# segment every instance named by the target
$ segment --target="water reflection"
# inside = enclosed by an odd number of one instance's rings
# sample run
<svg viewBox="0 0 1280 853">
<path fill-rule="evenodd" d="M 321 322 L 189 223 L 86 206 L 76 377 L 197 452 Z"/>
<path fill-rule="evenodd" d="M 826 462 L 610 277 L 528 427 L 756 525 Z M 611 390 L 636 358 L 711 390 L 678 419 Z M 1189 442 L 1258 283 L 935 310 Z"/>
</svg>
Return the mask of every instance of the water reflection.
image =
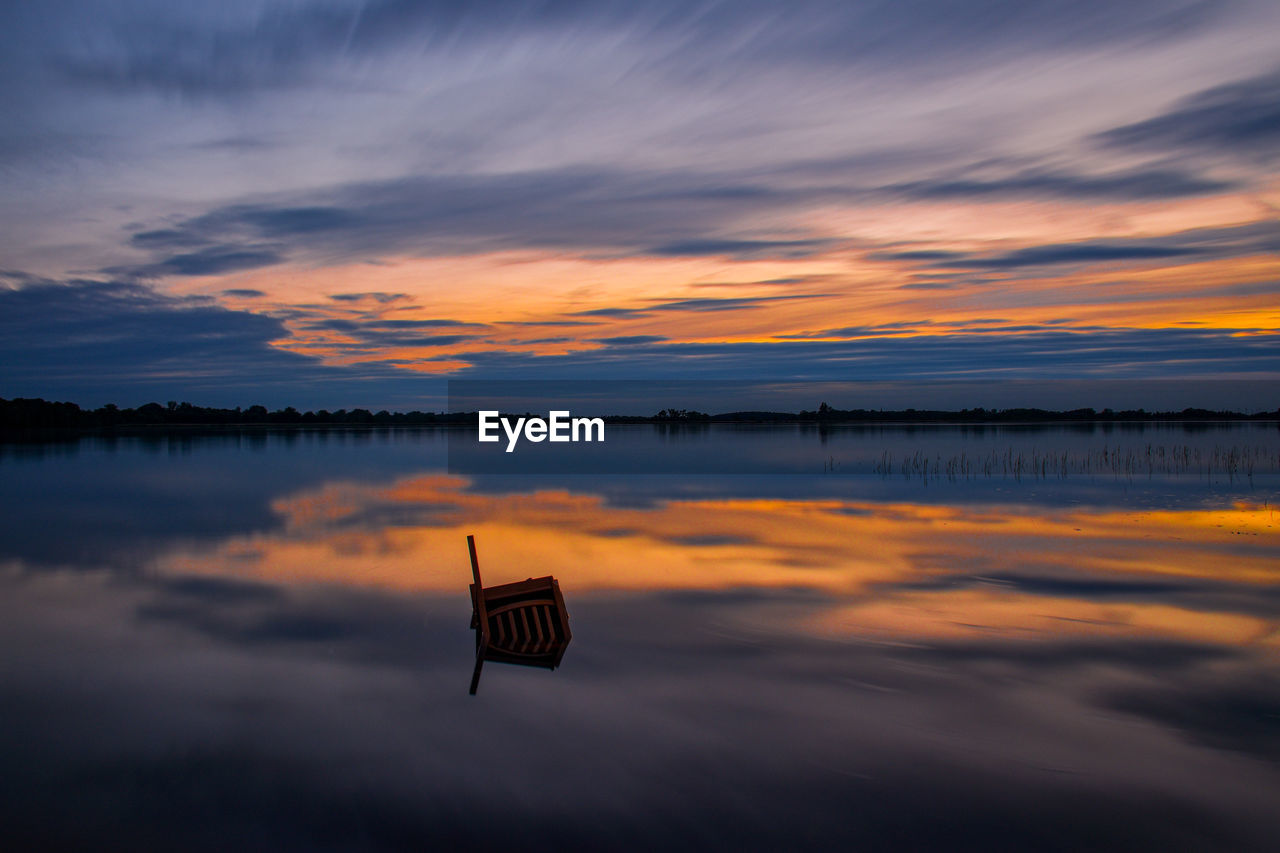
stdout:
<svg viewBox="0 0 1280 853">
<path fill-rule="evenodd" d="M 446 475 L 438 438 L 391 436 L 383 440 L 274 443 L 258 448 L 196 441 L 177 454 L 122 444 L 44 455 L 0 456 L 0 589 L 1 820 L 14 849 L 171 846 L 333 850 L 465 845 L 481 822 L 495 846 L 539 838 L 564 847 L 1034 849 L 1269 849 L 1280 830 L 1280 670 L 1277 666 L 1280 565 L 1276 483 L 1174 475 L 1134 484 L 1112 480 L 985 484 L 881 477 L 725 476 L 474 478 Z M 486 677 L 484 702 L 461 693 L 478 657 L 463 625 L 466 534 L 476 534 L 489 583 L 551 574 L 573 592 L 575 649 L 554 677 L 520 666 Z"/>
<path fill-rule="evenodd" d="M 1280 531 L 1272 502 L 1236 499 L 1227 505 L 1159 511 L 1110 507 L 949 506 L 856 500 L 676 499 L 646 508 L 611 507 L 598 496 L 555 490 L 498 495 L 472 493 L 462 478 L 431 474 L 380 486 L 335 484 L 274 502 L 283 530 L 228 538 L 214 547 L 175 548 L 155 564 L 166 572 L 244 577 L 286 583 L 348 583 L 441 593 L 455 588 L 458 566 L 448 556 L 469 529 L 481 535 L 496 566 L 544 566 L 581 592 L 764 589 L 809 589 L 824 592 L 830 609 L 788 629 L 829 633 L 839 625 L 866 636 L 934 637 L 1003 631 L 1028 638 L 1040 632 L 1156 633 L 1217 641 L 1274 645 L 1272 592 L 1280 577 Z"/>
</svg>

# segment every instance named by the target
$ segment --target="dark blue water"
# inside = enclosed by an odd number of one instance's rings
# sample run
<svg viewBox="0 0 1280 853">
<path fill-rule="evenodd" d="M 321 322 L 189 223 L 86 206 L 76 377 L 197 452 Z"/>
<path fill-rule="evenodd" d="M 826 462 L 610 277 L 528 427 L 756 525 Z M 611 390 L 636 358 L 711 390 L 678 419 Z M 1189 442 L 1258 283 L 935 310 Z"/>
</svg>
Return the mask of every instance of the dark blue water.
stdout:
<svg viewBox="0 0 1280 853">
<path fill-rule="evenodd" d="M 1221 426 L 1205 430 L 1061 431 L 717 429 L 677 434 L 644 427 L 617 434 L 611 471 L 455 474 L 445 431 L 191 434 L 0 446 L 0 786 L 0 821 L 10 849 L 382 850 L 447 848 L 1012 849 L 1273 849 L 1280 828 L 1280 669 L 1277 664 L 1280 564 L 1276 425 Z M 473 663 L 465 533 L 476 533 L 487 584 L 553 573 L 563 586 L 574 636 L 558 671 L 487 664 L 477 696 L 466 695 Z M 992 454 L 1144 455 L 1147 447 L 1199 449 L 1204 465 L 1010 475 L 903 472 L 901 460 Z M 1251 473 L 1208 463 L 1233 448 L 1253 462 Z"/>
</svg>

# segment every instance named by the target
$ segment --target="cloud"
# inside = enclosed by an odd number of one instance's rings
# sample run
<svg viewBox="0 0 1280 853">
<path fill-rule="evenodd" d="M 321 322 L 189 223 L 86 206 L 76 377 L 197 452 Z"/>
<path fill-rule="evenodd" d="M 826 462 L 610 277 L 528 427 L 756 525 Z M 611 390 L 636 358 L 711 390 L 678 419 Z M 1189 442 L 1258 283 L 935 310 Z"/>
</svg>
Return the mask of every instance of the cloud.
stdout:
<svg viewBox="0 0 1280 853">
<path fill-rule="evenodd" d="M 1180 101 L 1169 111 L 1149 119 L 1115 128 L 1096 135 L 1095 139 L 1106 146 L 1160 150 L 1199 150 L 1271 160 L 1280 155 L 1280 69 L 1273 72 L 1205 90 Z"/>
<path fill-rule="evenodd" d="M 338 208 L 313 206 L 271 209 L 249 209 L 239 212 L 238 216 L 245 222 L 254 226 L 267 237 L 328 232 L 358 225 L 357 217 L 350 211 Z"/>
<path fill-rule="evenodd" d="M 594 316 L 618 318 L 641 318 L 650 316 L 647 310 L 641 309 L 633 309 L 613 307 L 607 307 L 574 312 L 571 316 Z"/>
<path fill-rule="evenodd" d="M 379 347 L 434 346 L 448 346 L 475 339 L 475 334 L 443 334 L 425 335 L 424 331 L 432 329 L 485 329 L 487 325 L 471 323 L 445 318 L 414 320 L 389 320 L 378 318 L 366 320 L 342 318 L 310 319 L 299 324 L 299 329 L 306 331 L 331 331 L 353 338 L 373 348 L 358 351 L 375 351 Z"/>
<path fill-rule="evenodd" d="M 285 260 L 280 254 L 268 249 L 250 249 L 226 247 L 216 247 L 194 252 L 170 256 L 162 260 L 154 267 L 140 272 L 169 273 L 184 276 L 206 276 L 275 265 Z"/>
<path fill-rule="evenodd" d="M 429 391 L 429 383 L 418 377 L 379 364 L 342 368 L 325 366 L 316 359 L 276 348 L 271 343 L 290 336 L 281 319 L 222 307 L 207 299 L 168 296 L 136 282 L 75 280 L 64 283 L 35 285 L 0 291 L 0 383 L 7 395 L 67 399 L 93 407 L 110 401 L 130 406 L 157 399 L 188 399 L 204 405 L 242 405 L 249 400 L 282 406 L 360 406 L 400 398 L 407 401 Z"/>
<path fill-rule="evenodd" d="M 7 161 L 1 227 L 20 256 L 5 261 L 59 278 L 65 269 L 103 269 L 105 278 L 211 277 L 287 264 L 307 267 L 520 250 L 604 260 L 620 258 L 796 259 L 838 250 L 939 272 L 892 283 L 900 297 L 969 285 L 946 271 L 1047 274 L 1069 264 L 1177 263 L 1218 259 L 1265 247 L 1264 237 L 1106 239 L 1032 246 L 1004 243 L 948 256 L 962 235 L 938 234 L 936 245 L 905 245 L 894 216 L 860 226 L 878 206 L 1042 199 L 1095 203 L 1158 200 L 1251 189 L 1266 177 L 1258 170 L 1216 171 L 1174 158 L 1134 160 L 1134 146 L 1203 144 L 1186 122 L 1235 109 L 1220 141 L 1270 138 L 1245 118 L 1268 103 L 1274 72 L 1217 89 L 1205 59 L 1227 36 L 1263 30 L 1273 14 L 1262 6 L 1214 4 L 1030 2 L 1011 15 L 1000 1 L 857 4 L 805 0 L 784 12 L 767 2 L 537 3 L 480 4 L 373 2 L 341 7 L 308 1 L 270 9 L 232 4 L 210 15 L 184 4 L 76 4 L 56 17 L 0 8 L 0 153 L 55 150 L 85 181 L 56 180 L 18 159 Z M 1202 92 L 1175 105 L 1162 126 L 1139 122 L 1101 147 L 1080 149 L 1080 135 L 1112 126 L 1150 94 L 1118 89 L 1104 107 L 1080 97 L 1121 67 L 1150 67 L 1152 92 Z M 576 303 L 563 324 L 769 309 L 764 301 L 657 299 L 651 304 L 598 291 Z M 352 348 L 479 342 L 463 315 L 437 326 L 361 325 L 310 329 L 348 334 Z M 359 276 L 306 298 L 330 305 L 271 306 L 291 327 L 331 314 L 378 311 L 399 294 L 360 290 Z M 820 292 L 824 284 L 779 263 L 769 282 Z M 1174 46 L 1195 61 L 1143 65 Z M 1234 65 L 1260 67 L 1244 45 Z M 666 281 L 653 293 L 683 293 L 682 283 Z M 1048 102 L 1066 112 L 1053 120 L 1039 108 Z M 600 327 L 601 340 L 635 330 Z M 224 294 L 235 299 L 260 298 L 245 289 Z M 671 341 L 627 345 L 629 353 Z"/>
<path fill-rule="evenodd" d="M 288 255 L 340 260 L 389 254 L 452 255 L 521 248 L 589 250 L 617 255 L 771 257 L 788 258 L 813 254 L 830 244 L 826 238 L 744 239 L 733 236 L 753 213 L 805 205 L 831 191 L 785 187 L 742 193 L 751 176 L 701 171 L 566 167 L 494 174 L 420 174 L 385 180 L 351 182 L 223 205 L 158 229 L 142 228 L 131 235 L 130 246 L 154 253 L 154 263 L 141 269 L 191 276 L 283 262 Z M 174 247 L 198 247 L 195 251 L 173 254 Z"/>
<path fill-rule="evenodd" d="M 648 253 L 663 256 L 694 256 L 705 255 L 744 258 L 765 256 L 780 257 L 802 257 L 813 254 L 828 245 L 830 241 L 813 239 L 805 240 L 726 240 L 707 239 L 671 243 L 647 249 Z"/>
<path fill-rule="evenodd" d="M 445 318 L 431 318 L 427 319 L 399 320 L 395 319 L 390 320 L 382 319 L 367 325 L 388 329 L 415 329 L 445 327 L 488 328 L 487 324 L 462 321 Z"/>
<path fill-rule="evenodd" d="M 1042 324 L 1032 324 L 1016 325 L 1007 320 L 998 318 L 977 318 L 963 321 L 935 321 L 924 319 L 877 324 L 872 326 L 850 326 L 775 336 L 781 340 L 811 340 L 827 338 L 863 338 L 890 335 L 897 336 L 922 334 L 921 330 L 930 328 L 963 330 L 985 334 L 998 333 L 1044 332 L 1067 321 L 1047 321 Z M 1113 331 L 1109 327 L 1095 326 L 1073 326 L 1071 332 L 1094 331 L 1102 332 Z"/>
<path fill-rule="evenodd" d="M 1228 15 L 1209 6 L 1135 0 L 1121 8 L 1098 0 L 1083 0 L 1068 10 L 1050 0 L 1030 0 L 1013 16 L 999 0 L 979 0 L 959 10 L 944 0 L 919 0 L 909 3 L 854 5 L 826 0 L 798 0 L 785 16 L 770 2 L 742 2 L 727 6 L 713 2 L 583 3 L 570 0 L 468 3 L 376 0 L 342 7 L 317 2 L 266 11 L 231 7 L 218 17 L 190 14 L 179 7 L 158 9 L 140 4 L 120 4 L 108 10 L 88 6 L 86 26 L 101 28 L 113 37 L 90 41 L 56 39 L 44 65 L 69 84 L 100 91 L 169 93 L 192 98 L 231 98 L 314 85 L 330 77 L 332 67 L 368 63 L 412 50 L 431 53 L 510 50 L 521 37 L 552 45 L 559 39 L 612 40 L 624 35 L 663 56 L 664 63 L 682 78 L 720 62 L 744 70 L 756 65 L 876 69 L 908 62 L 929 71 L 939 66 L 961 67 L 1012 57 L 1063 52 L 1131 41 L 1167 41 Z"/>
<path fill-rule="evenodd" d="M 794 164 L 782 163 L 748 172 L 719 169 L 648 170 L 568 167 L 496 174 L 430 174 L 344 184 L 221 206 L 162 228 L 135 231 L 129 244 L 155 254 L 154 262 L 138 267 L 137 274 L 206 275 L 281 263 L 290 258 L 347 261 L 385 254 L 452 255 L 516 249 L 567 249 L 616 256 L 723 256 L 737 259 L 800 258 L 830 250 L 838 242 L 829 236 L 739 237 L 753 216 L 787 214 L 834 202 L 873 204 L 890 197 L 919 201 L 939 199 L 984 199 L 1007 196 L 1126 200 L 1181 197 L 1226 191 L 1236 184 L 1170 171 L 1143 171 L 1095 176 L 1071 174 L 1023 174 L 985 179 L 943 178 L 903 183 L 860 183 L 857 175 L 797 183 L 789 174 Z M 884 259 L 931 261 L 942 256 L 917 252 L 886 252 Z M 202 247 L 173 255 L 174 247 Z M 358 294 L 330 297 L 356 300 Z M 114 266 L 108 273 L 128 271 Z"/>
<path fill-rule="evenodd" d="M 1169 169 L 1156 170 L 1141 170 L 1094 175 L 1059 172 L 1024 172 L 1005 177 L 986 179 L 945 178 L 888 185 L 882 188 L 884 192 L 908 198 L 924 200 L 941 199 L 975 199 L 1010 196 L 1080 199 L 1144 200 L 1191 197 L 1225 192 L 1239 187 L 1239 182 L 1207 178 Z"/>
<path fill-rule="evenodd" d="M 911 250 L 907 251 L 887 252 L 873 252 L 867 256 L 869 260 L 904 261 L 947 261 L 966 257 L 964 253 L 942 250 Z"/>
<path fill-rule="evenodd" d="M 653 312 L 691 312 L 695 313 L 746 310 L 762 307 L 775 302 L 791 300 L 805 300 L 825 298 L 829 294 L 788 294 L 790 295 L 750 297 L 711 297 L 664 301 L 640 308 L 605 307 L 574 312 L 569 316 L 582 316 L 605 317 L 620 319 L 639 319 L 653 316 Z"/>
<path fill-rule="evenodd" d="M 826 298 L 829 294 L 790 294 L 786 295 L 752 297 L 696 298 L 664 302 L 650 306 L 647 310 L 656 311 L 671 311 L 694 312 L 723 311 L 758 308 L 773 303 L 796 300 L 808 300 Z"/>
<path fill-rule="evenodd" d="M 1026 248 L 1000 255 L 951 261 L 949 265 L 993 269 L 1056 264 L 1085 263 L 1137 260 L 1158 260 L 1184 257 L 1201 253 L 1200 249 L 1143 244 L 1100 241 L 1084 241 L 1077 243 L 1044 245 Z"/>
<path fill-rule="evenodd" d="M 656 343 L 668 340 L 667 336 L 657 335 L 631 335 L 629 336 L 620 336 L 592 339 L 594 342 L 612 346 L 631 346 L 635 345 Z"/>
<path fill-rule="evenodd" d="M 355 334 L 362 340 L 377 347 L 399 347 L 448 346 L 475 339 L 475 335 L 417 335 L 394 331 L 382 331 L 374 329 L 365 329 Z"/>
<path fill-rule="evenodd" d="M 169 250 L 203 245 L 206 241 L 201 235 L 186 230 L 173 228 L 138 231 L 132 234 L 129 239 L 130 244 L 138 248 L 162 250 Z"/>
<path fill-rule="evenodd" d="M 940 250 L 880 251 L 867 254 L 868 260 L 916 262 L 922 267 L 1002 270 L 1028 267 L 1088 263 L 1114 263 L 1187 259 L 1202 260 L 1270 254 L 1280 251 L 1280 232 L 1267 222 L 1217 228 L 1203 228 L 1144 238 L 1095 240 L 1029 246 L 999 254 L 985 254 Z M 928 278 L 901 288 L 941 289 L 952 274 L 931 272 Z"/>
<path fill-rule="evenodd" d="M 420 175 L 391 180 L 352 183 L 253 203 L 238 203 L 216 208 L 166 229 L 165 247 L 175 242 L 214 246 L 195 254 L 157 258 L 158 263 L 186 275 L 246 254 L 245 262 L 280 262 L 283 257 L 243 247 L 258 245 L 280 245 L 315 256 L 346 257 L 386 253 L 462 254 L 512 248 L 593 248 L 624 252 L 644 252 L 674 246 L 676 236 L 725 229 L 738 215 L 731 201 L 713 199 L 702 205 L 691 205 L 669 196 L 671 189 L 687 198 L 712 189 L 666 177 L 595 169 L 557 169 L 493 175 Z M 737 248 L 759 253 L 769 248 L 762 243 Z M 715 248 L 687 241 L 689 250 Z"/>
<path fill-rule="evenodd" d="M 601 325 L 596 321 L 568 320 L 554 320 L 552 321 L 498 321 L 497 325 L 507 326 L 528 327 L 577 327 Z"/>
<path fill-rule="evenodd" d="M 869 326 L 848 326 L 817 331 L 778 335 L 777 338 L 784 340 L 803 340 L 834 337 L 839 338 L 851 338 L 875 335 L 881 331 L 877 327 Z"/>
<path fill-rule="evenodd" d="M 1252 376 L 1272 378 L 1280 374 L 1280 353 L 1275 334 L 1238 336 L 1235 329 L 1127 329 L 1072 331 L 1020 327 L 1029 332 L 1010 336 L 1002 326 L 984 330 L 918 335 L 893 334 L 842 341 L 793 340 L 774 342 L 693 343 L 667 342 L 627 346 L 624 352 L 609 349 L 577 351 L 567 355 L 542 355 L 499 349 L 465 354 L 471 366 L 454 375 L 460 379 L 502 379 L 537 376 L 549 379 L 663 379 L 667 378 L 754 379 L 764 376 L 798 379 L 847 379 L 851 374 L 867 380 L 1017 378 L 1067 379 Z M 863 330 L 854 327 L 843 331 L 854 334 Z"/>
<path fill-rule="evenodd" d="M 1127 169 L 1057 139 L 1033 151 L 1023 137 L 1042 119 L 1036 86 L 1042 82 L 1075 111 L 1063 125 L 1093 127 L 1079 102 L 1101 71 L 1072 86 L 1068 70 L 1106 45 L 1130 47 L 1142 57 L 1175 43 L 1204 52 L 1225 33 L 1258 32 L 1272 19 L 1264 6 L 1140 1 L 1125 4 L 1029 2 L 1011 16 L 1000 0 L 979 0 L 960 11 L 944 0 L 864 4 L 803 0 L 785 13 L 767 2 L 484 2 L 464 7 L 447 2 L 300 3 L 267 8 L 233 2 L 212 16 L 186 4 L 72 2 L 56 17 L 0 9 L 0 155 L 52 157 L 84 174 L 96 220 L 45 213 L 49 246 L 79 245 L 102 260 L 67 259 L 60 268 L 158 275 L 209 275 L 285 262 L 369 261 L 395 254 L 443 255 L 525 248 L 631 255 L 793 258 L 819 252 L 843 239 L 819 226 L 770 230 L 761 222 L 820 222 L 796 212 L 884 201 L 1020 197 L 1127 200 L 1193 196 L 1251 186 L 1250 176 L 1205 174 L 1171 165 Z M 129 247 L 147 253 L 149 263 L 126 271 L 102 233 L 125 220 L 135 224 Z M 1191 91 L 1206 77 L 1199 63 L 1163 65 L 1162 91 Z M 25 164 L 13 173 L 70 205 L 71 192 Z M 129 186 L 128 214 L 117 195 Z"/>
<path fill-rule="evenodd" d="M 370 291 L 364 292 L 329 294 L 329 299 L 341 302 L 359 302 L 367 300 L 371 300 L 381 304 L 385 304 L 410 298 L 409 294 Z"/>
</svg>

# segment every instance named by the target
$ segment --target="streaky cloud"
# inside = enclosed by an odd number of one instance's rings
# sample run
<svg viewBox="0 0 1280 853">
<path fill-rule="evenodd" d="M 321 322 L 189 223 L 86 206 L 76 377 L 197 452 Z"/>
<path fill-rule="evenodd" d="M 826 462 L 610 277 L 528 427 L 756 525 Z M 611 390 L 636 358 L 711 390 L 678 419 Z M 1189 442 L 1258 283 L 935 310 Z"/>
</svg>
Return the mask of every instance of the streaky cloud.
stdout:
<svg viewBox="0 0 1280 853">
<path fill-rule="evenodd" d="M 1208 89 L 1179 102 L 1169 111 L 1146 120 L 1118 127 L 1096 135 L 1095 139 L 1107 146 L 1162 150 L 1177 149 L 1194 149 L 1273 160 L 1280 156 L 1280 69 L 1267 74 Z"/>
<path fill-rule="evenodd" d="M 1087 241 L 1078 243 L 1055 244 L 1031 247 L 991 257 L 954 260 L 948 263 L 953 266 L 996 269 L 1046 265 L 1122 261 L 1163 260 L 1201 254 L 1202 250 L 1194 248 L 1154 245 L 1115 243 L 1100 241 Z"/>
<path fill-rule="evenodd" d="M 1237 329 L 1114 329 L 1079 331 L 1027 328 L 1022 334 L 1009 334 L 1001 327 L 936 334 L 884 334 L 839 341 L 795 340 L 768 342 L 638 344 L 621 349 L 580 350 L 566 355 L 538 355 L 504 348 L 465 354 L 469 367 L 453 375 L 457 378 L 500 379 L 534 376 L 547 379 L 647 379 L 670 378 L 745 379 L 773 376 L 801 379 L 848 379 L 852 372 L 861 379 L 986 379 L 1009 378 L 1076 379 L 1249 376 L 1272 380 L 1280 378 L 1280 336 L 1273 332 L 1239 337 Z"/>
<path fill-rule="evenodd" d="M 915 199 L 978 199 L 997 196 L 1052 197 L 1074 199 L 1096 198 L 1122 200 L 1170 199 L 1222 193 L 1239 188 L 1237 181 L 1208 178 L 1170 169 L 1131 171 L 1093 175 L 1058 172 L 1035 172 L 1015 174 L 1007 177 L 986 179 L 957 177 L 893 184 L 882 188 L 887 193 Z"/>
<path fill-rule="evenodd" d="M 723 311 L 758 308 L 771 303 L 799 300 L 807 300 L 827 298 L 830 294 L 811 293 L 749 297 L 725 297 L 721 298 L 711 297 L 686 299 L 657 303 L 647 308 L 652 311 L 685 311 L 692 312 Z"/>
<path fill-rule="evenodd" d="M 830 244 L 828 240 L 809 239 L 805 240 L 693 240 L 666 244 L 650 248 L 647 253 L 662 256 L 730 256 L 740 258 L 757 257 L 763 255 L 787 257 L 802 257 L 814 254 Z"/>
<path fill-rule="evenodd" d="M 272 266 L 280 263 L 285 259 L 274 250 L 217 247 L 206 250 L 169 256 L 150 269 L 142 268 L 139 273 L 168 273 L 181 276 L 205 276 Z"/>
<path fill-rule="evenodd" d="M 628 336 L 619 336 L 591 339 L 594 342 L 604 344 L 610 346 L 632 346 L 636 345 L 657 343 L 669 340 L 668 337 L 660 335 L 632 335 Z"/>
<path fill-rule="evenodd" d="M 72 399 L 84 404 L 99 405 L 108 402 L 134 404 L 153 399 L 195 398 L 220 405 L 239 405 L 249 399 L 266 399 L 297 406 L 348 406 L 401 399 L 412 409 L 412 400 L 430 389 L 430 382 L 390 366 L 372 364 L 344 367 L 328 367 L 315 358 L 277 348 L 272 343 L 290 336 L 281 318 L 228 309 L 206 298 L 169 296 L 138 282 L 79 279 L 56 283 L 43 283 L 0 291 L 0 383 L 7 395 Z"/>
<path fill-rule="evenodd" d="M 376 291 L 361 292 L 330 294 L 328 299 L 341 302 L 358 302 L 366 300 L 371 300 L 383 304 L 409 299 L 411 295 L 403 293 L 392 293 Z"/>
<path fill-rule="evenodd" d="M 901 285 L 898 289 L 945 289 L 952 278 L 964 283 L 973 283 L 971 275 L 944 271 L 951 269 L 999 270 L 1071 264 L 1220 259 L 1280 252 L 1280 230 L 1265 221 L 1218 228 L 1201 228 L 1143 238 L 1094 240 L 1028 246 L 1002 253 L 988 254 L 942 250 L 877 251 L 868 253 L 866 259 L 886 262 L 905 261 L 919 268 L 929 268 L 928 274 L 917 282 Z"/>
</svg>

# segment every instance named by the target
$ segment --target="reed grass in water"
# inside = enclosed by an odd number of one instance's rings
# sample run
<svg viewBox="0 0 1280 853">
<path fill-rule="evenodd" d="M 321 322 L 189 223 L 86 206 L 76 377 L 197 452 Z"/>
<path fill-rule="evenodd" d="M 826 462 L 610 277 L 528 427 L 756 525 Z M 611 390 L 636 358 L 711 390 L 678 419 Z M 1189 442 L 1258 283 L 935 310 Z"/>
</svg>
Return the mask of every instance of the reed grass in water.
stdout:
<svg viewBox="0 0 1280 853">
<path fill-rule="evenodd" d="M 1280 473 L 1280 452 L 1257 446 L 1216 446 L 1211 450 L 1179 445 L 1170 446 L 1148 444 L 1142 449 L 1120 447 L 1086 451 L 992 450 L 986 453 L 963 452 L 945 457 L 920 451 L 902 457 L 886 450 L 874 464 L 874 472 L 884 477 L 899 474 L 906 478 L 959 480 L 985 478 L 1037 479 L 1066 478 L 1070 476 L 1112 476 L 1122 478 L 1152 477 L 1158 475 L 1227 476 L 1230 480 L 1251 479 L 1255 473 Z M 825 471 L 834 471 L 839 463 L 833 458 L 823 465 Z"/>
</svg>

